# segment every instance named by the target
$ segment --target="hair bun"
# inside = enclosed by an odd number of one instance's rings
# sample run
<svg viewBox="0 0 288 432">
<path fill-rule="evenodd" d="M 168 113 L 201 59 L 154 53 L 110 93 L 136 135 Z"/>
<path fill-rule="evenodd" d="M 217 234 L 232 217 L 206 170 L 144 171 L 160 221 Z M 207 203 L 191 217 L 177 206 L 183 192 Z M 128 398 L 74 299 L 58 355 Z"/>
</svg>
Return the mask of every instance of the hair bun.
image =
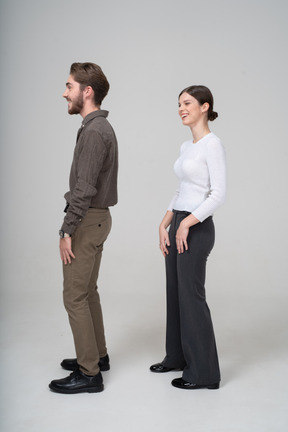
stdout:
<svg viewBox="0 0 288 432">
<path fill-rule="evenodd" d="M 212 111 L 209 117 L 210 122 L 211 121 L 213 121 L 218 117 L 218 113 L 214 111 Z"/>
</svg>

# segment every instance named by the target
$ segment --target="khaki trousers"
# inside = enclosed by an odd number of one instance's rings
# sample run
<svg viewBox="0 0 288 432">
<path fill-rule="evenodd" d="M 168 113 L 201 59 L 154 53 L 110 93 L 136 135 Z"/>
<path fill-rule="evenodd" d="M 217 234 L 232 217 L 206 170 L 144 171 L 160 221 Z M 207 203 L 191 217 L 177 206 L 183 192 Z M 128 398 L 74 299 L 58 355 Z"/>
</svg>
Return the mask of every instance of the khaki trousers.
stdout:
<svg viewBox="0 0 288 432">
<path fill-rule="evenodd" d="M 97 282 L 103 248 L 103 244 L 107 238 L 111 229 L 111 217 L 109 209 L 101 209 L 89 208 L 88 212 L 76 229 L 72 236 L 72 250 L 76 258 L 72 260 L 71 264 L 63 265 L 64 287 L 63 295 L 64 305 L 68 313 L 70 325 L 73 335 L 77 359 L 81 371 L 88 375 L 96 375 L 99 371 L 99 357 L 104 357 L 107 352 L 103 321 L 102 310 L 98 291 Z"/>
</svg>

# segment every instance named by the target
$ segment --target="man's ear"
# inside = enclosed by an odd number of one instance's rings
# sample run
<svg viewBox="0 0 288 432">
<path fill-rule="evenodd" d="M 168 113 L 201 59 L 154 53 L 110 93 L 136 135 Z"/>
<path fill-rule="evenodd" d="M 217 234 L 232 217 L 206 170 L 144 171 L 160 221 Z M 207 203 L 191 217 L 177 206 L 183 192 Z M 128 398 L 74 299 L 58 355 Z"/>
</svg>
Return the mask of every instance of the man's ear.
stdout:
<svg viewBox="0 0 288 432">
<path fill-rule="evenodd" d="M 87 97 L 91 97 L 91 96 L 93 97 L 94 96 L 94 92 L 91 86 L 86 86 L 83 92 L 83 94 Z"/>
</svg>

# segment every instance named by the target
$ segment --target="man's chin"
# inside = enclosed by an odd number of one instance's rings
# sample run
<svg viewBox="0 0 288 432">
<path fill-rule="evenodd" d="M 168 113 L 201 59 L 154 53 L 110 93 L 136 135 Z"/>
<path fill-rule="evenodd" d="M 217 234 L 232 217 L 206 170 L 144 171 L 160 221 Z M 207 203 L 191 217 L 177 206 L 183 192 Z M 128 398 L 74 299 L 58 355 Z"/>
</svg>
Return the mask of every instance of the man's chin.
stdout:
<svg viewBox="0 0 288 432">
<path fill-rule="evenodd" d="M 68 109 L 68 112 L 70 115 L 79 114 L 79 111 L 77 111 L 73 109 Z"/>
</svg>

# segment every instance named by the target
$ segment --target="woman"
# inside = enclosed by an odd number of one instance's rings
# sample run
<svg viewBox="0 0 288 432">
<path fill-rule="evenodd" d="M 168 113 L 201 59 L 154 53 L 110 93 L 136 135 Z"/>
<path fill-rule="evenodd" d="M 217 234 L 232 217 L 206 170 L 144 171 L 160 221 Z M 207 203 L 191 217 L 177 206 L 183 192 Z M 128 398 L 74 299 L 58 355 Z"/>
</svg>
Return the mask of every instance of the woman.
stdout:
<svg viewBox="0 0 288 432">
<path fill-rule="evenodd" d="M 179 159 L 175 162 L 174 169 L 180 183 L 179 188 L 171 202 L 159 228 L 160 248 L 165 258 L 166 265 L 167 299 L 166 355 L 163 361 L 150 367 L 150 371 L 160 373 L 177 370 L 183 370 L 183 377 L 172 380 L 172 385 L 182 389 L 196 389 L 200 388 L 219 389 L 220 373 L 216 346 L 212 322 L 205 295 L 205 272 L 207 258 L 213 247 L 215 235 L 212 214 L 224 202 L 226 185 L 225 153 L 220 139 L 210 131 L 208 122 L 216 119 L 218 115 L 213 109 L 213 95 L 206 86 L 191 86 L 183 90 L 179 96 L 179 113 L 183 124 L 190 127 L 193 138 L 182 145 Z"/>
</svg>

